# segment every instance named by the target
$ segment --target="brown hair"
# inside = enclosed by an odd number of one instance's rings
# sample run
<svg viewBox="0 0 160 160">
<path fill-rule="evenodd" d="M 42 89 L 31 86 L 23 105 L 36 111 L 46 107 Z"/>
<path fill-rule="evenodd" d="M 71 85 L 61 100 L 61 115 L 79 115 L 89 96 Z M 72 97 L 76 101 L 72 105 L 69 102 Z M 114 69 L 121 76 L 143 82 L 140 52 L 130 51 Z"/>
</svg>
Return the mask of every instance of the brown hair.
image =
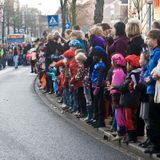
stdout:
<svg viewBox="0 0 160 160">
<path fill-rule="evenodd" d="M 111 29 L 110 25 L 107 23 L 101 23 L 100 26 L 102 27 L 103 31 L 110 29 Z"/>
<path fill-rule="evenodd" d="M 160 21 L 154 21 L 152 25 L 152 29 L 160 29 Z"/>
<path fill-rule="evenodd" d="M 148 37 L 153 39 L 158 41 L 157 42 L 158 46 L 160 46 L 160 30 L 159 29 L 155 29 L 150 31 L 149 32 L 147 36 L 148 36 Z"/>
<path fill-rule="evenodd" d="M 73 30 L 81 30 L 80 26 L 78 25 L 74 25 L 73 28 Z"/>
</svg>

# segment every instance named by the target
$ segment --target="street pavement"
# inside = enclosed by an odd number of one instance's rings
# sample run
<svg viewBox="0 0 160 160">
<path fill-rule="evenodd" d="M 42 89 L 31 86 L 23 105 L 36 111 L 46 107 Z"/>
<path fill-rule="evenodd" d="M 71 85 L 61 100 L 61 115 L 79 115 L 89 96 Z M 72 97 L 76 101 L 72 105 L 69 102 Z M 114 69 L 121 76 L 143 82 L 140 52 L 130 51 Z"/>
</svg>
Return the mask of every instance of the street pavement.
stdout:
<svg viewBox="0 0 160 160">
<path fill-rule="evenodd" d="M 35 93 L 33 87 L 34 80 L 36 75 L 30 73 L 30 67 L 20 67 L 17 71 L 13 68 L 6 69 L 6 71 L 0 72 L 0 160 L 134 160 L 134 158 L 123 152 L 121 152 L 105 144 L 84 132 L 73 125 L 48 108 L 48 106 L 42 102 L 40 98 Z"/>
</svg>

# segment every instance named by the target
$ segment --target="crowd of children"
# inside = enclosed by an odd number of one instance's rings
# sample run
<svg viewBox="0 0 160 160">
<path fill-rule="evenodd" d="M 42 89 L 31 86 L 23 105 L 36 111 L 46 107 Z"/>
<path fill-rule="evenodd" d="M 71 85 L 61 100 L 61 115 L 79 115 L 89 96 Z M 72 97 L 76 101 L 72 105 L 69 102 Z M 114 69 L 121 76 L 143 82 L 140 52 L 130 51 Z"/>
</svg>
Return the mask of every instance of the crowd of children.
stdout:
<svg viewBox="0 0 160 160">
<path fill-rule="evenodd" d="M 38 55 L 38 72 L 40 89 L 42 89 L 44 93 L 55 94 L 58 98 L 58 102 L 62 103 L 62 107 L 65 111 L 73 113 L 77 118 L 83 118 L 89 124 L 96 128 L 105 127 L 105 119 L 112 115 L 111 131 L 116 131 L 117 135 L 113 140 L 121 139 L 123 138 L 125 142 L 137 142 L 137 136 L 144 136 L 146 132 L 147 137 L 146 141 L 139 144 L 142 147 L 146 148 L 145 153 L 160 153 L 160 70 L 160 30 L 153 25 L 152 30 L 148 32 L 146 41 L 144 41 L 141 31 L 140 24 L 136 21 L 130 21 L 126 25 L 122 22 L 117 22 L 112 29 L 107 23 L 98 24 L 92 27 L 86 35 L 77 26 L 72 30 L 67 30 L 65 33 L 65 37 L 63 39 L 57 32 L 48 35 L 45 45 L 42 43 L 37 51 Z"/>
</svg>

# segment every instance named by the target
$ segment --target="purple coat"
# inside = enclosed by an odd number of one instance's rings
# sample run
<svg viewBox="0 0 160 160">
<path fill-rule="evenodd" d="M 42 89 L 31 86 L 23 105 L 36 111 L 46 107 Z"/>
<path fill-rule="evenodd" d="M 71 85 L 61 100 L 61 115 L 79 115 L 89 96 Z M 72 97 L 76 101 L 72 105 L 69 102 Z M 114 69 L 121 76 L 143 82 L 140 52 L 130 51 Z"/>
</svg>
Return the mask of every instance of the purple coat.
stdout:
<svg viewBox="0 0 160 160">
<path fill-rule="evenodd" d="M 94 35 L 93 34 L 90 40 L 90 43 L 92 47 L 99 46 L 100 46 L 105 49 L 106 45 L 106 42 L 104 38 L 100 36 Z"/>
<path fill-rule="evenodd" d="M 128 45 L 129 39 L 125 36 L 121 36 L 117 38 L 116 38 L 113 43 L 109 48 L 109 50 L 108 50 L 110 55 L 113 53 L 120 53 L 125 57 L 127 54 Z"/>
</svg>

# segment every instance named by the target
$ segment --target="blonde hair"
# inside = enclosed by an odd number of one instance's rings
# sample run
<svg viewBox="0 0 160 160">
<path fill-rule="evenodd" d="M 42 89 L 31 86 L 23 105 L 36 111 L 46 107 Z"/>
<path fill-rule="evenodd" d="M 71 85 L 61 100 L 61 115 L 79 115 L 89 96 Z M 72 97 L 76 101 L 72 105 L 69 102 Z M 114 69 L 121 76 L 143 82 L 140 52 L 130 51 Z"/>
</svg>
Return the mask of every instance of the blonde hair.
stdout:
<svg viewBox="0 0 160 160">
<path fill-rule="evenodd" d="M 93 26 L 89 31 L 90 35 L 92 35 L 103 36 L 103 32 L 102 27 L 98 26 Z"/>
<path fill-rule="evenodd" d="M 84 33 L 82 31 L 78 30 L 72 30 L 71 34 L 69 35 L 72 37 L 76 37 L 76 39 L 83 39 L 84 37 Z"/>
<path fill-rule="evenodd" d="M 85 54 L 86 53 L 81 52 L 77 52 L 79 53 L 75 56 L 75 60 L 78 62 L 80 62 L 84 63 L 85 62 L 87 58 Z"/>
<path fill-rule="evenodd" d="M 140 24 L 138 20 L 131 20 L 133 21 L 129 21 L 126 26 L 126 33 L 128 38 L 133 38 L 133 37 L 141 35 L 141 29 Z"/>
<path fill-rule="evenodd" d="M 54 37 L 52 33 L 49 33 L 47 36 L 47 42 L 51 41 L 55 38 Z"/>
</svg>

